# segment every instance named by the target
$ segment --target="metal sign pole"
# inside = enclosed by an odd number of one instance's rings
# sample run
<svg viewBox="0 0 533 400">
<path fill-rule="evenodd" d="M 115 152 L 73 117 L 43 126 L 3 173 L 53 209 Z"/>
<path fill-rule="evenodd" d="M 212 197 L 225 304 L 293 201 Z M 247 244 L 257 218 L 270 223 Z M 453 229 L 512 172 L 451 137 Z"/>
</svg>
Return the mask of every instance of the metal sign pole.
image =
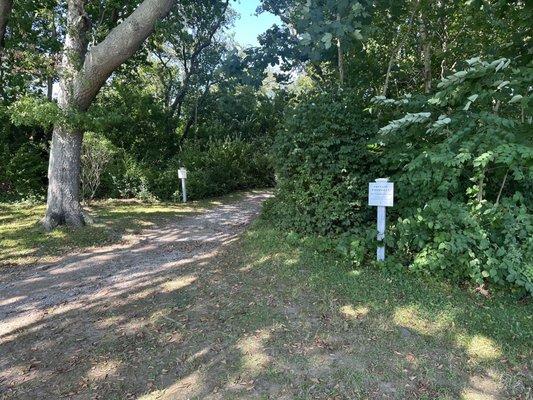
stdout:
<svg viewBox="0 0 533 400">
<path fill-rule="evenodd" d="M 369 183 L 369 198 L 368 205 L 377 207 L 377 253 L 376 251 L 378 261 L 385 261 L 385 240 L 386 218 L 386 207 L 392 207 L 394 203 L 394 184 L 388 181 L 388 178 L 379 178 L 374 181 Z"/>
<path fill-rule="evenodd" d="M 184 167 L 180 167 L 178 171 L 178 176 L 181 181 L 182 195 L 182 199 L 183 203 L 186 203 L 187 201 L 186 185 L 187 171 Z"/>
<path fill-rule="evenodd" d="M 378 230 L 377 237 L 378 242 L 377 253 L 377 261 L 385 261 L 385 250 L 384 241 L 385 237 L 386 215 L 386 206 L 377 206 L 377 232 Z"/>
<path fill-rule="evenodd" d="M 185 178 L 182 178 L 181 181 L 182 191 L 182 195 L 183 203 L 185 203 L 187 202 L 187 198 Z"/>
</svg>

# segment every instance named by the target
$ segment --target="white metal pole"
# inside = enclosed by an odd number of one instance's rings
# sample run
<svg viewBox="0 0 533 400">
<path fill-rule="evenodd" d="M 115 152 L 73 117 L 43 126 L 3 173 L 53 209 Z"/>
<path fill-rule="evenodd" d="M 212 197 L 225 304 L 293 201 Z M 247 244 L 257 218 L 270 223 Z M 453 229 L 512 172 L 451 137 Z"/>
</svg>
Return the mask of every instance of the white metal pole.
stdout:
<svg viewBox="0 0 533 400">
<path fill-rule="evenodd" d="M 385 237 L 386 215 L 386 207 L 382 206 L 377 206 L 377 232 L 378 230 L 377 237 L 378 242 L 377 253 L 377 261 L 385 261 L 385 250 L 384 241 Z"/>
<path fill-rule="evenodd" d="M 185 178 L 183 178 L 181 179 L 182 191 L 182 195 L 183 203 L 185 203 L 187 202 L 187 198 L 186 187 Z"/>
</svg>

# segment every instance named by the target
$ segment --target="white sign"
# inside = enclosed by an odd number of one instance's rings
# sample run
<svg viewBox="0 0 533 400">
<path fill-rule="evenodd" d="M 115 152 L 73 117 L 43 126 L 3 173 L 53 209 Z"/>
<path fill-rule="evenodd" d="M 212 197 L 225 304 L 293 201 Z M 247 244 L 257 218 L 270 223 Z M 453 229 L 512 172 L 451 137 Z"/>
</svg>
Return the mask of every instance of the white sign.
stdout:
<svg viewBox="0 0 533 400">
<path fill-rule="evenodd" d="M 391 207 L 393 206 L 394 190 L 394 183 L 382 181 L 369 183 L 368 205 L 373 206 L 380 206 Z"/>
<path fill-rule="evenodd" d="M 368 201 L 370 206 L 377 206 L 377 238 L 378 242 L 377 251 L 377 261 L 385 261 L 385 248 L 384 244 L 386 223 L 386 207 L 393 207 L 394 184 L 388 181 L 388 178 L 379 178 L 369 184 L 369 190 Z"/>
<path fill-rule="evenodd" d="M 187 177 L 187 170 L 184 168 L 180 168 L 178 171 L 178 178 L 181 179 L 186 179 Z"/>
</svg>

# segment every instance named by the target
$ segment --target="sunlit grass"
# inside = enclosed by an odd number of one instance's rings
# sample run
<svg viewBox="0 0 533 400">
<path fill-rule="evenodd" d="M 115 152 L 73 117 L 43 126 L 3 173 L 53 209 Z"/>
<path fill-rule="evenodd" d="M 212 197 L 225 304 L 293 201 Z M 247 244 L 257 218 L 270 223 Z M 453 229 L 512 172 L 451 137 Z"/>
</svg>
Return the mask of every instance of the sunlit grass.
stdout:
<svg viewBox="0 0 533 400">
<path fill-rule="evenodd" d="M 355 344 L 354 357 L 364 365 L 390 365 L 382 372 L 395 387 L 406 387 L 414 377 L 424 377 L 424 382 L 434 391 L 423 398 L 504 398 L 506 393 L 517 393 L 519 399 L 526 390 L 515 387 L 526 387 L 533 382 L 525 375 L 516 375 L 516 371 L 527 371 L 532 358 L 533 328 L 533 308 L 531 302 L 509 292 L 495 292 L 489 299 L 468 288 L 463 288 L 444 282 L 403 273 L 391 274 L 371 266 L 361 266 L 356 270 L 333 251 L 324 247 L 319 238 L 305 238 L 298 242 L 287 240 L 287 234 L 271 227 L 268 222 L 262 221 L 247 233 L 245 249 L 257 262 L 253 268 L 277 275 L 276 281 L 290 286 L 296 302 L 301 292 L 311 288 L 316 294 L 314 305 L 328 322 L 322 334 Z M 515 380 L 522 383 L 509 386 L 505 379 L 510 376 L 516 376 Z M 343 368 L 338 366 L 334 374 L 345 375 Z"/>
<path fill-rule="evenodd" d="M 22 266 L 40 262 L 50 262 L 72 250 L 119 242 L 129 235 L 137 233 L 142 229 L 151 227 L 163 222 L 201 211 L 207 208 L 237 198 L 242 194 L 233 194 L 222 199 L 191 202 L 186 204 L 176 203 L 144 203 L 134 200 L 108 200 L 94 202 L 84 208 L 94 221 L 87 226 L 79 229 L 59 228 L 51 232 L 45 232 L 41 226 L 40 221 L 45 211 L 45 204 L 0 203 L 0 266 Z"/>
<path fill-rule="evenodd" d="M 340 308 L 340 311 L 341 315 L 348 319 L 357 319 L 365 317 L 368 313 L 369 312 L 369 308 L 365 306 L 355 307 L 351 305 L 345 305 Z"/>
</svg>

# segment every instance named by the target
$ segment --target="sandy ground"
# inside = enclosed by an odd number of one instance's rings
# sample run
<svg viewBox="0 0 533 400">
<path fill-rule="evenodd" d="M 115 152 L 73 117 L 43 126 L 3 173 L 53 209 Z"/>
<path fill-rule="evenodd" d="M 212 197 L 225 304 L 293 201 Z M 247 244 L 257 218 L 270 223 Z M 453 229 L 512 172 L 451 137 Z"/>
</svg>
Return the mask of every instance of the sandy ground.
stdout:
<svg viewBox="0 0 533 400">
<path fill-rule="evenodd" d="M 114 329 L 122 329 L 122 334 L 137 333 L 135 315 L 139 300 L 148 299 L 154 294 L 168 294 L 194 283 L 200 275 L 211 272 L 202 268 L 213 262 L 224 247 L 235 241 L 260 210 L 261 204 L 270 194 L 264 193 L 253 193 L 232 204 L 222 204 L 200 214 L 181 218 L 165 226 L 144 231 L 124 244 L 99 247 L 69 255 L 57 263 L 15 270 L 0 270 L 0 398 L 40 398 L 73 397 L 79 390 L 79 386 L 65 391 L 65 386 L 58 374 L 76 369 L 76 360 Z M 85 364 L 83 373 L 88 382 L 97 375 L 116 372 L 116 361 L 104 360 L 103 365 L 89 368 Z M 81 398 L 99 398 L 97 389 L 92 395 L 88 392 Z M 127 326 L 118 326 L 118 320 L 128 319 Z M 75 383 L 84 378 L 76 376 Z M 141 313 L 144 321 L 147 311 Z M 173 320 L 163 314 L 163 319 Z"/>
</svg>

